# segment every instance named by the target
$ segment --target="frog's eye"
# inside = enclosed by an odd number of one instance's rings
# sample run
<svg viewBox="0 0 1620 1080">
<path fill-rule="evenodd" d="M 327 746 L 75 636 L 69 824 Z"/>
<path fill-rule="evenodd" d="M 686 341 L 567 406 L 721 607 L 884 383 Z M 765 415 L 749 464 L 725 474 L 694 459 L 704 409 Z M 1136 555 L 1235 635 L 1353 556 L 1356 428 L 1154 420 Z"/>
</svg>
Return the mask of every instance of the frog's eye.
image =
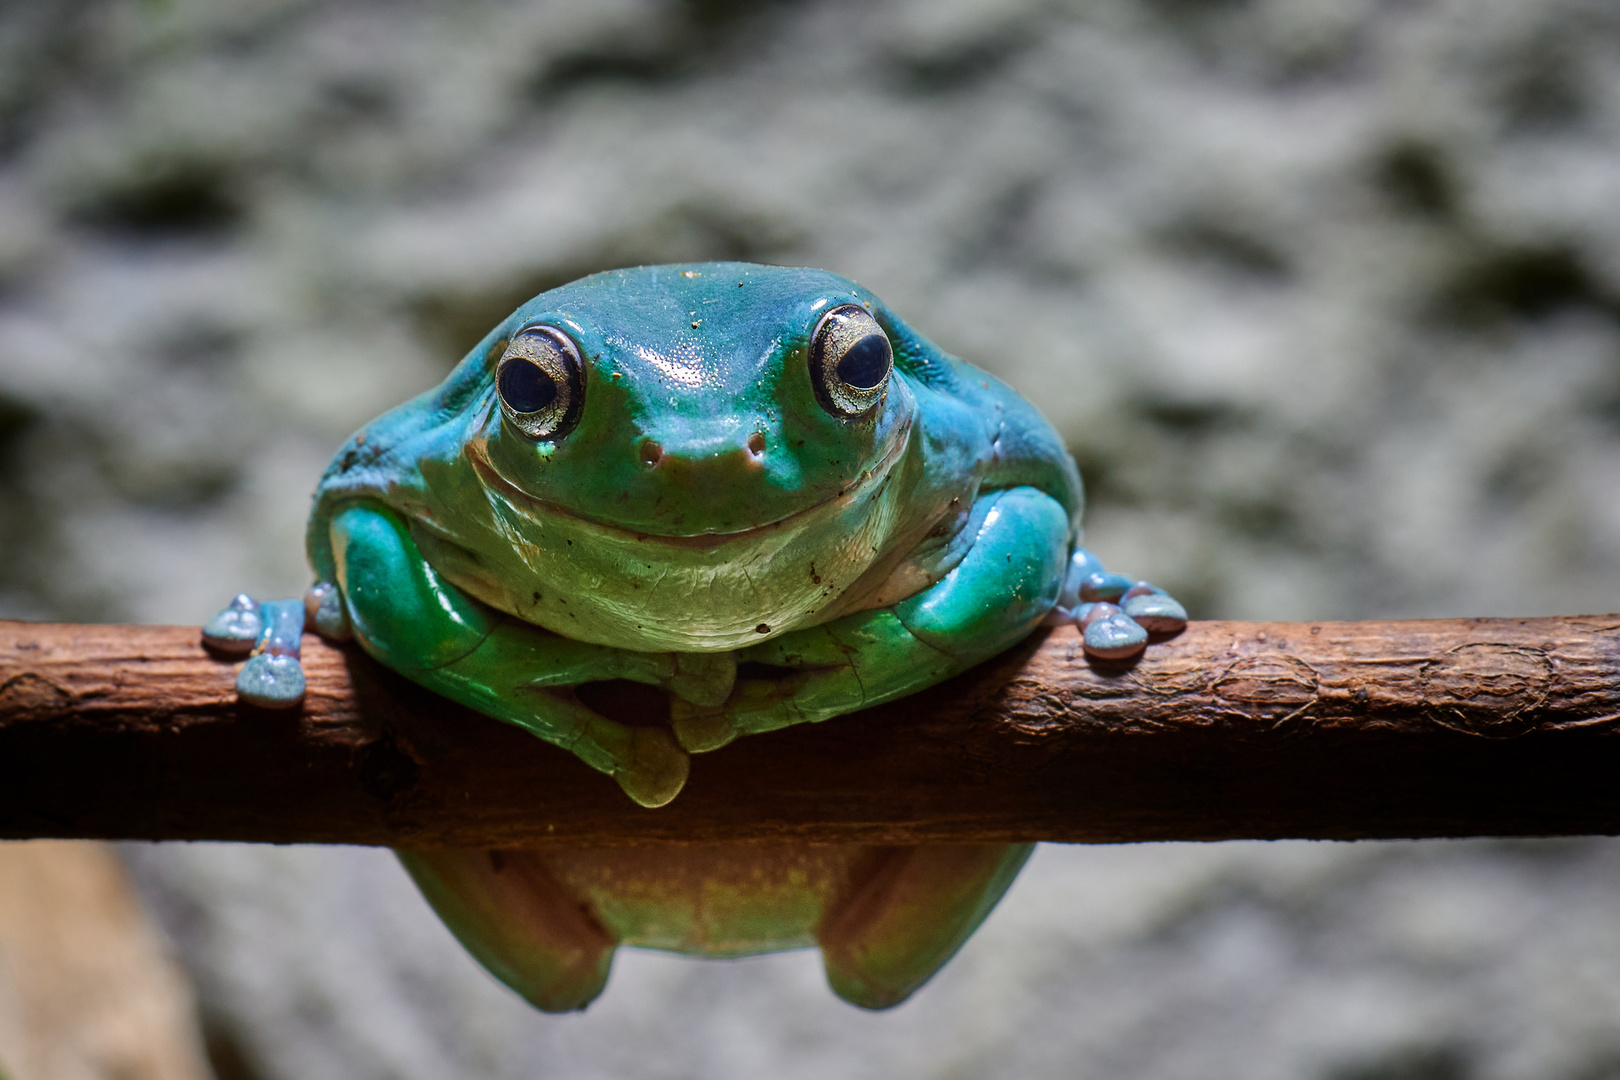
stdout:
<svg viewBox="0 0 1620 1080">
<path fill-rule="evenodd" d="M 850 304 L 833 308 L 817 324 L 810 350 L 810 370 L 818 400 L 827 411 L 842 418 L 854 418 L 866 413 L 882 399 L 893 367 L 892 345 L 875 318 L 862 306 Z"/>
<path fill-rule="evenodd" d="M 577 348 L 567 335 L 549 325 L 525 328 L 510 341 L 497 367 L 496 386 L 503 412 L 509 421 L 528 437 L 538 440 L 556 440 L 567 434 L 577 422 L 583 403 L 583 369 Z"/>
</svg>

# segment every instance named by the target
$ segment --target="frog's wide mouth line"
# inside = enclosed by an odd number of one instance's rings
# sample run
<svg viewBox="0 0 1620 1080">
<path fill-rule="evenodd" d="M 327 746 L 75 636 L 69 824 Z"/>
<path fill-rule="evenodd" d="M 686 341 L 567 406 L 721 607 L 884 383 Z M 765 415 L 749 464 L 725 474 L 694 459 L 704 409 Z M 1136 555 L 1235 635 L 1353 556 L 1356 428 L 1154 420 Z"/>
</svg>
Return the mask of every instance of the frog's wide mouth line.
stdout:
<svg viewBox="0 0 1620 1080">
<path fill-rule="evenodd" d="M 896 432 L 883 456 L 861 474 L 853 483 L 832 495 L 773 520 L 732 532 L 711 532 L 689 535 L 664 534 L 635 529 L 574 510 L 531 494 L 503 476 L 489 459 L 481 438 L 468 441 L 466 453 L 480 479 L 510 505 L 531 519 L 566 518 L 634 540 L 700 550 L 707 550 L 784 531 L 800 521 L 856 498 L 875 485 L 882 483 L 909 444 L 911 424 L 908 418 L 901 430 Z"/>
</svg>

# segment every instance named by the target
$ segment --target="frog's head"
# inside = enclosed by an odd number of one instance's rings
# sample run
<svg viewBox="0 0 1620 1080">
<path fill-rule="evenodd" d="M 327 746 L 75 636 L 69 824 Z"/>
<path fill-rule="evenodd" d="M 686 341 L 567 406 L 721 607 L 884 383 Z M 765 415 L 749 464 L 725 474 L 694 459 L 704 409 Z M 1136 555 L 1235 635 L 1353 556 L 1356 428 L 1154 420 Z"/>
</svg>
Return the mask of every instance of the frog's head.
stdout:
<svg viewBox="0 0 1620 1080">
<path fill-rule="evenodd" d="M 538 296 L 514 313 L 489 339 L 482 351 L 482 410 L 473 410 L 469 453 L 491 492 L 543 516 L 569 516 L 625 532 L 708 547 L 782 524 L 877 481 L 904 448 L 916 405 L 904 381 L 894 375 L 891 319 L 875 297 L 843 277 L 821 271 L 732 263 L 640 267 L 594 275 Z"/>
</svg>

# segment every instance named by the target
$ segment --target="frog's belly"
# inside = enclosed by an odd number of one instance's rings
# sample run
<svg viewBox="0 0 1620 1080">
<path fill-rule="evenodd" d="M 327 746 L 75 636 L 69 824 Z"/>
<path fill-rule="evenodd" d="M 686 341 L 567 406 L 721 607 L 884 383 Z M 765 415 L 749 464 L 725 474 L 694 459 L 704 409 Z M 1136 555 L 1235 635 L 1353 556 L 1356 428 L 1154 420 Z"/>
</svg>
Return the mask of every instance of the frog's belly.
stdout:
<svg viewBox="0 0 1620 1080">
<path fill-rule="evenodd" d="M 559 885 L 588 906 L 609 934 L 624 944 L 694 955 L 730 957 L 817 945 L 817 931 L 828 911 L 848 893 L 852 875 L 858 875 L 871 855 L 869 848 L 845 845 L 795 845 L 700 844 L 672 846 L 549 850 L 536 854 Z"/>
</svg>

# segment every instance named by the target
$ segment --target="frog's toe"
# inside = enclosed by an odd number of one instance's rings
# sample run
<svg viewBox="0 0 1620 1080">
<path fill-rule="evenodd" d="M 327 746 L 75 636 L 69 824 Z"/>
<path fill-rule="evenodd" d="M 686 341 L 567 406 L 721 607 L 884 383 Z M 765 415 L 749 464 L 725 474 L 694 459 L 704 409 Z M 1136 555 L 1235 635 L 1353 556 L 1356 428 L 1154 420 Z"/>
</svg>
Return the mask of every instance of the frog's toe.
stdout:
<svg viewBox="0 0 1620 1080">
<path fill-rule="evenodd" d="M 249 660 L 238 674 L 235 686 L 241 700 L 263 708 L 289 708 L 298 704 L 305 692 L 305 679 L 299 659 L 294 656 L 260 653 Z"/>
<path fill-rule="evenodd" d="M 1126 592 L 1133 586 L 1133 580 L 1127 576 L 1099 570 L 1088 575 L 1081 580 L 1079 587 L 1079 600 L 1084 603 L 1104 602 L 1118 603 Z"/>
<path fill-rule="evenodd" d="M 205 644 L 221 653 L 234 656 L 246 655 L 253 650 L 264 630 L 264 621 L 258 602 L 244 592 L 236 596 L 229 605 L 212 617 L 202 628 L 202 637 Z"/>
<path fill-rule="evenodd" d="M 1142 647 L 1148 634 L 1168 635 L 1180 632 L 1188 622 L 1185 608 L 1161 589 L 1145 581 L 1135 581 L 1123 575 L 1108 572 L 1094 554 L 1083 548 L 1077 548 L 1071 557 L 1055 608 L 1046 621 L 1048 625 L 1060 625 L 1071 617 L 1083 627 L 1086 651 L 1102 658 L 1119 658 L 1131 655 Z"/>
<path fill-rule="evenodd" d="M 688 753 L 702 753 L 718 749 L 735 740 L 740 733 L 732 724 L 722 708 L 698 705 L 678 699 L 671 702 L 671 719 L 676 739 Z"/>
<path fill-rule="evenodd" d="M 729 696 L 735 683 L 737 664 L 735 654 L 731 652 L 715 653 L 675 653 L 676 672 L 668 681 L 668 688 L 677 698 L 698 706 L 712 707 L 722 704 Z"/>
<path fill-rule="evenodd" d="M 1185 628 L 1188 620 L 1185 608 L 1169 594 L 1145 581 L 1139 581 L 1123 595 L 1120 604 L 1122 612 L 1137 622 L 1150 634 L 1176 634 Z"/>
<path fill-rule="evenodd" d="M 1141 652 L 1147 641 L 1147 632 L 1143 627 L 1114 604 L 1105 601 L 1086 604 L 1080 617 L 1085 652 L 1102 659 L 1121 659 Z"/>
<path fill-rule="evenodd" d="M 1108 572 L 1096 556 L 1083 547 L 1075 550 L 1070 558 L 1059 594 L 1058 607 L 1070 611 L 1077 610 L 1081 604 L 1101 602 L 1118 603 L 1135 582 L 1128 576 Z"/>
<path fill-rule="evenodd" d="M 615 779 L 630 798 L 644 807 L 655 808 L 665 805 L 674 799 L 683 788 L 688 776 L 690 765 L 688 756 L 667 732 L 656 728 L 636 728 L 631 735 L 630 760 L 612 773 Z"/>
<path fill-rule="evenodd" d="M 303 600 L 307 620 L 321 637 L 334 642 L 348 641 L 352 636 L 352 629 L 347 609 L 340 591 L 337 586 L 329 582 L 318 582 L 307 591 Z"/>
</svg>

